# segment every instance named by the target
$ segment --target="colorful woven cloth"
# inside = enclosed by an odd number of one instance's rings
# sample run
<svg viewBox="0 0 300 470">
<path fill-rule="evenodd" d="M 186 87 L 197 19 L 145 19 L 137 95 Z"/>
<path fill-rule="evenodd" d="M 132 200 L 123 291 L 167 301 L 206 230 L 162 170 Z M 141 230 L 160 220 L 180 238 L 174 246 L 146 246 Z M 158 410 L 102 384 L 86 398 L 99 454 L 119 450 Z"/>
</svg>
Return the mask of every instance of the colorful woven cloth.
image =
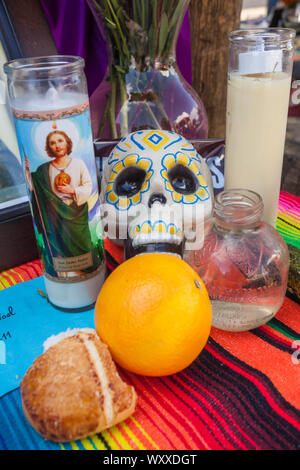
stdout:
<svg viewBox="0 0 300 470">
<path fill-rule="evenodd" d="M 280 196 L 277 223 L 277 229 L 288 244 L 290 259 L 290 265 L 288 281 L 288 290 L 300 300 L 300 198 L 285 192 L 281 192 Z"/>
<path fill-rule="evenodd" d="M 207 345 L 195 362 L 179 374 L 162 378 L 148 378 L 121 371 L 123 378 L 135 387 L 138 397 L 138 405 L 134 414 L 124 422 L 97 435 L 78 441 L 65 444 L 56 444 L 41 438 L 26 421 L 22 411 L 19 388 L 11 392 L 0 399 L 0 449 L 135 449 L 160 450 L 233 449 L 239 450 L 254 449 L 300 449 L 300 306 L 290 298 L 286 298 L 279 312 L 268 324 L 249 332 L 239 333 L 230 333 L 213 328 Z M 41 266 L 38 260 L 0 274 L 0 289 L 41 275 Z M 122 250 L 106 242 L 108 269 L 113 269 L 122 259 Z M 280 202 L 281 218 L 287 222 L 289 215 L 281 209 L 289 202 L 285 192 Z M 282 235 L 287 228 L 280 225 Z M 290 243 L 295 241 L 289 231 Z M 299 205 L 296 217 L 300 212 Z"/>
<path fill-rule="evenodd" d="M 300 198 L 292 195 L 288 193 L 282 191 L 280 194 L 279 206 L 278 207 L 277 229 L 288 244 L 300 249 Z"/>
</svg>

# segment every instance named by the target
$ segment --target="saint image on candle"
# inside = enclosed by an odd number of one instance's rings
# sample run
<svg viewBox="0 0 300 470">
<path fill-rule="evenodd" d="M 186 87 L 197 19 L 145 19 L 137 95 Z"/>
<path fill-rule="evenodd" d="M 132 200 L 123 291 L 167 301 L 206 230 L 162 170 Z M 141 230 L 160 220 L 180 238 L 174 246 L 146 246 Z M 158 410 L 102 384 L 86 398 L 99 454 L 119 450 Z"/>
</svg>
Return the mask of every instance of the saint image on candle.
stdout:
<svg viewBox="0 0 300 470">
<path fill-rule="evenodd" d="M 49 258 L 50 266 L 46 266 L 46 272 L 53 271 L 52 260 L 58 257 L 65 258 L 79 256 L 91 252 L 93 247 L 88 222 L 88 200 L 92 192 L 92 180 L 84 161 L 72 155 L 73 144 L 71 139 L 64 131 L 54 130 L 46 136 L 45 149 L 51 161 L 39 165 L 35 172 L 30 172 L 29 159 L 25 155 L 25 172 L 28 185 L 32 195 L 32 206 L 37 230 L 43 236 L 45 248 Z M 74 276 L 82 273 L 76 270 L 63 275 Z M 52 272 L 53 276 L 62 273 Z"/>
</svg>

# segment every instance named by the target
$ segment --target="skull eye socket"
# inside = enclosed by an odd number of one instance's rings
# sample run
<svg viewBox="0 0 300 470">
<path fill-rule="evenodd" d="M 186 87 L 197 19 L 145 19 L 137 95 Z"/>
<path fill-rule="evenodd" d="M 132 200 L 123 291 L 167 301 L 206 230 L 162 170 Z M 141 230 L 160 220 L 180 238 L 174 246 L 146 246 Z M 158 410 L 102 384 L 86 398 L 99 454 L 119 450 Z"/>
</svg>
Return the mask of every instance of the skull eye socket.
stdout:
<svg viewBox="0 0 300 470">
<path fill-rule="evenodd" d="M 135 166 L 130 166 L 121 171 L 117 177 L 114 184 L 114 191 L 118 196 L 122 196 L 131 197 L 138 193 L 140 191 L 145 180 L 146 174 L 145 170 L 142 169 Z"/>
<path fill-rule="evenodd" d="M 168 171 L 168 176 L 170 183 L 175 191 L 181 194 L 187 195 L 195 193 L 199 185 L 198 181 L 194 173 L 187 167 L 181 164 L 177 164 Z"/>
</svg>

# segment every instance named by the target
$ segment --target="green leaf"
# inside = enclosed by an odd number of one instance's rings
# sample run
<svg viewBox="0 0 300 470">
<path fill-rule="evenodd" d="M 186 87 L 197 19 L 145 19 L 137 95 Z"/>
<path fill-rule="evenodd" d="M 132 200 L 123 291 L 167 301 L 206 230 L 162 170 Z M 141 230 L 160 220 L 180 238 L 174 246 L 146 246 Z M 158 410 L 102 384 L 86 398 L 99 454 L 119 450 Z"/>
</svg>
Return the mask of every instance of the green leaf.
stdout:
<svg viewBox="0 0 300 470">
<path fill-rule="evenodd" d="M 185 0 L 179 0 L 174 12 L 170 20 L 169 26 L 169 30 L 170 30 L 176 25 L 184 7 Z"/>
<path fill-rule="evenodd" d="M 114 66 L 117 71 L 124 74 L 127 72 L 125 68 L 119 65 L 116 65 Z"/>
<path fill-rule="evenodd" d="M 149 41 L 149 55 L 150 57 L 154 57 L 155 56 L 156 46 L 155 38 L 156 36 L 155 31 L 156 33 L 154 25 L 152 24 L 149 29 L 149 33 L 148 37 Z"/>
<path fill-rule="evenodd" d="M 175 35 L 177 31 L 179 20 L 186 9 L 186 0 L 92 0 L 100 12 L 101 10 L 105 26 L 111 42 L 115 64 L 129 64 L 131 54 L 135 54 L 137 62 L 142 61 L 145 56 L 149 55 L 153 58 L 158 55 L 166 57 L 172 48 Z"/>
<path fill-rule="evenodd" d="M 141 25 L 144 30 L 145 28 L 146 21 L 145 12 L 145 1 L 143 0 L 141 4 Z"/>
<path fill-rule="evenodd" d="M 116 25 L 113 21 L 106 17 L 105 19 L 108 24 L 115 29 L 116 27 Z"/>
<path fill-rule="evenodd" d="M 159 50 L 158 52 L 160 56 L 162 52 L 168 35 L 168 18 L 166 13 L 164 12 L 163 12 L 161 20 L 161 23 L 159 37 Z"/>
<path fill-rule="evenodd" d="M 155 31 L 157 27 L 157 6 L 158 8 L 157 0 L 152 0 L 152 25 L 154 29 Z"/>
</svg>

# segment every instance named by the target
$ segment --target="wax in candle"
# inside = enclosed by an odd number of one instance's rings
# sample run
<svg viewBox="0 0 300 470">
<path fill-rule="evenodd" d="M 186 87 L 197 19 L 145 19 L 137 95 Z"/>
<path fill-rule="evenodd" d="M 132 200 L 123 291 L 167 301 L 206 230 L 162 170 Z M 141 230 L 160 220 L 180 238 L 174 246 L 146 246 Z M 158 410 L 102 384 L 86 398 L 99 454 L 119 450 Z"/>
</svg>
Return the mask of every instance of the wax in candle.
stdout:
<svg viewBox="0 0 300 470">
<path fill-rule="evenodd" d="M 280 188 L 288 109 L 291 78 L 289 74 L 282 72 L 243 75 L 233 72 L 229 75 L 227 103 L 225 177 L 225 189 L 238 188 L 246 188 L 261 194 L 264 204 L 264 220 L 274 226 L 276 226 L 277 210 Z"/>
<path fill-rule="evenodd" d="M 19 96 L 12 101 L 12 105 L 15 109 L 27 111 L 35 111 L 39 110 L 43 111 L 50 110 L 56 110 L 70 107 L 79 104 L 83 103 L 88 98 L 85 94 L 77 92 L 67 91 L 58 91 L 53 87 L 49 83 L 49 87 L 47 91 L 41 94 L 34 89 L 27 91 L 23 96 Z"/>
</svg>

